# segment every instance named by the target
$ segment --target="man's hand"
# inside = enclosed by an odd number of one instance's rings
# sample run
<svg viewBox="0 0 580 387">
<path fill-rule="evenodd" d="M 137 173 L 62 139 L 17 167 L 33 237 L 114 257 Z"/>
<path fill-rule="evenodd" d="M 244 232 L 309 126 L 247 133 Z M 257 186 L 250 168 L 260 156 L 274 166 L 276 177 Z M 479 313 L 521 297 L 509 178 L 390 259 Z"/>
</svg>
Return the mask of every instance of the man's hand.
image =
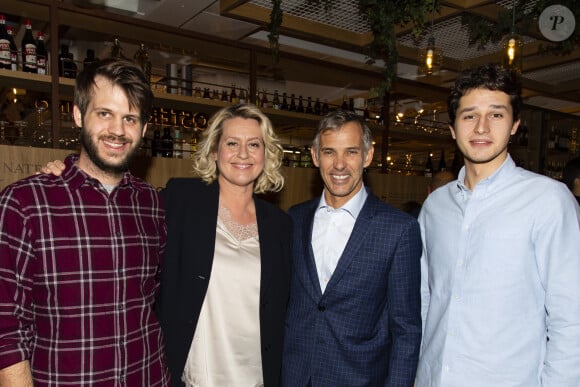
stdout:
<svg viewBox="0 0 580 387">
<path fill-rule="evenodd" d="M 33 382 L 29 362 L 28 360 L 25 360 L 0 370 L 0 386 L 5 387 L 33 387 Z"/>
<path fill-rule="evenodd" d="M 65 169 L 65 165 L 62 161 L 58 160 L 47 162 L 46 166 L 42 167 L 39 173 L 48 174 L 52 174 L 56 176 L 60 176 Z"/>
</svg>

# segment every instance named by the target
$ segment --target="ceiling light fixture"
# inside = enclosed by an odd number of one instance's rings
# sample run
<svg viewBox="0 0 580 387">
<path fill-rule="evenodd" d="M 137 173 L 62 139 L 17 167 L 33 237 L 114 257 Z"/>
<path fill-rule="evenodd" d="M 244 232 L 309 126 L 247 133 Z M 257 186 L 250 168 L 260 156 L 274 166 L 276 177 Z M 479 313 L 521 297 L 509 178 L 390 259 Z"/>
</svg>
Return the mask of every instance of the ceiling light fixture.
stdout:
<svg viewBox="0 0 580 387">
<path fill-rule="evenodd" d="M 512 2 L 512 25 L 510 33 L 502 40 L 502 63 L 504 67 L 512 70 L 521 73 L 522 69 L 523 40 L 521 36 L 516 33 L 515 23 L 516 7 L 517 2 L 514 0 Z"/>
<path fill-rule="evenodd" d="M 435 4 L 436 0 L 433 0 L 433 5 L 431 18 L 431 22 L 430 35 L 427 42 L 427 46 L 424 48 L 419 50 L 419 60 L 418 58 L 419 65 L 418 69 L 420 74 L 423 74 L 428 76 L 432 75 L 440 70 L 443 61 L 442 50 L 441 48 L 435 45 L 435 40 L 433 32 L 434 28 L 433 26 L 434 22 Z"/>
</svg>

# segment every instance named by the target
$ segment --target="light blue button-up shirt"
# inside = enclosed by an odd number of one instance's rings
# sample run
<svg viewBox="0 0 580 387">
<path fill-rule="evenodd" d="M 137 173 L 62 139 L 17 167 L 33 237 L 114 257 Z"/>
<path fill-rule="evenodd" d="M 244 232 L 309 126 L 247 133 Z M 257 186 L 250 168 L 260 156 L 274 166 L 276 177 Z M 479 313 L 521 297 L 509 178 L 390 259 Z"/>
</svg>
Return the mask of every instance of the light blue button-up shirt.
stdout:
<svg viewBox="0 0 580 387">
<path fill-rule="evenodd" d="M 335 209 L 329 205 L 325 200 L 324 194 L 321 196 L 320 203 L 314 217 L 312 237 L 312 245 L 321 291 L 324 292 L 350 237 L 356 221 L 368 196 L 366 189 L 363 185 L 360 190 L 340 208 Z"/>
<path fill-rule="evenodd" d="M 580 387 L 580 208 L 566 186 L 554 180 L 516 167 L 510 156 L 492 176 L 483 180 L 471 191 L 463 185 L 465 170 L 460 171 L 458 180 L 434 191 L 426 200 L 419 218 L 423 239 L 422 274 L 422 310 L 424 329 L 422 349 L 417 378 L 417 387 L 537 387 Z"/>
</svg>

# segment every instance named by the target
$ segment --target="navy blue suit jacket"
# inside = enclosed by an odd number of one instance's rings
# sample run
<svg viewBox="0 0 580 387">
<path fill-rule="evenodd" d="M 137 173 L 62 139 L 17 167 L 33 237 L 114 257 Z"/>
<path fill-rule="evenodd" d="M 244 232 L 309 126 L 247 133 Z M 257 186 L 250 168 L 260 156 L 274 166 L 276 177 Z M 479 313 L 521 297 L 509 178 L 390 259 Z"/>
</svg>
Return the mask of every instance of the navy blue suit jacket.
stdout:
<svg viewBox="0 0 580 387">
<path fill-rule="evenodd" d="M 324 293 L 321 292 L 311 244 L 313 220 L 319 198 L 290 208 L 289 212 L 294 222 L 293 248 L 294 252 L 290 302 L 286 317 L 286 329 L 284 345 L 282 381 L 285 387 L 306 386 L 310 379 L 313 387 L 366 386 L 413 386 L 421 341 L 420 278 L 421 239 L 418 223 L 414 218 L 388 205 L 370 193 L 357 219 L 349 240 Z"/>
</svg>

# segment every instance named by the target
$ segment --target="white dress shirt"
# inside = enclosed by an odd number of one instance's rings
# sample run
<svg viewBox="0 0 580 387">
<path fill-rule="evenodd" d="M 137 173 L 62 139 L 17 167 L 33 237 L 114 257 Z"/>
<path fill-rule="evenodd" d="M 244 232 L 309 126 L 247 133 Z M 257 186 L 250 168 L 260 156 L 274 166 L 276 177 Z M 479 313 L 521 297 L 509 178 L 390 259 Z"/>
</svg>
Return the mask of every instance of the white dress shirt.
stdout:
<svg viewBox="0 0 580 387">
<path fill-rule="evenodd" d="M 368 195 L 364 186 L 362 186 L 358 193 L 340 208 L 335 209 L 326 203 L 323 193 L 314 218 L 312 237 L 312 245 L 321 291 L 323 294 L 327 285 L 330 280 L 352 232 L 356 220 L 366 200 Z"/>
</svg>

